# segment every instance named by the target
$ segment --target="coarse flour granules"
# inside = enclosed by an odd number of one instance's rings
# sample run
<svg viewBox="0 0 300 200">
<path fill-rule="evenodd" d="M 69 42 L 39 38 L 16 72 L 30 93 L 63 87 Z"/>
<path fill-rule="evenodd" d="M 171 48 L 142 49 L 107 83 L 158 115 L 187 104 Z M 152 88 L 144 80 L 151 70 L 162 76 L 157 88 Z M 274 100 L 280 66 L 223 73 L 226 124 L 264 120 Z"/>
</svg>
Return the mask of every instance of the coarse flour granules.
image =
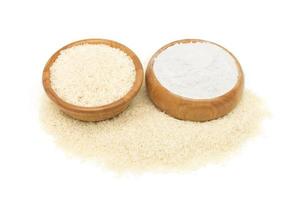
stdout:
<svg viewBox="0 0 300 200">
<path fill-rule="evenodd" d="M 171 92 L 180 96 L 195 99 L 209 99 L 223 95 L 234 87 L 238 78 L 238 70 L 236 61 L 229 53 L 222 48 L 214 44 L 207 42 L 198 42 L 194 43 L 179 43 L 167 48 L 158 55 L 155 59 L 153 66 L 154 73 L 159 82 L 167 89 Z"/>
<path fill-rule="evenodd" d="M 250 137 L 258 133 L 258 129 L 265 114 L 265 110 L 260 100 L 253 94 L 246 90 L 238 106 L 230 113 L 224 117 L 219 119 L 206 122 L 194 122 L 178 120 L 169 116 L 155 108 L 146 95 L 145 88 L 143 87 L 128 109 L 113 119 L 95 123 L 75 120 L 63 114 L 51 101 L 46 98 L 43 100 L 41 110 L 41 120 L 44 127 L 54 138 L 59 147 L 60 147 L 70 154 L 75 155 L 87 160 L 95 160 L 110 168 L 119 171 L 124 171 L 167 170 L 174 170 L 195 168 L 205 164 L 217 161 L 224 158 L 231 152 L 235 150 Z"/>
<path fill-rule="evenodd" d="M 110 47 L 111 46 L 100 44 L 85 44 L 72 47 L 61 51 L 59 55 L 51 67 L 50 70 L 51 85 L 58 96 L 67 102 L 75 105 L 88 107 L 99 106 L 111 103 L 121 98 L 127 94 L 133 85 L 136 73 L 132 59 L 119 49 Z"/>
</svg>

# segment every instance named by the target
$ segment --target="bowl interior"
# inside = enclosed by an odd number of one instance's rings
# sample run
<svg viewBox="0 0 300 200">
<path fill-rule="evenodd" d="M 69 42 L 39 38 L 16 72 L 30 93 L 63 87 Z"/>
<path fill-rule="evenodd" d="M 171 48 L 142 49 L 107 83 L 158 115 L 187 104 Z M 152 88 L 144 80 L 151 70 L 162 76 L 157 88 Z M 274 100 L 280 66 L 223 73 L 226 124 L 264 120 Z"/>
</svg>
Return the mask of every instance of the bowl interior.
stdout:
<svg viewBox="0 0 300 200">
<path fill-rule="evenodd" d="M 104 39 L 86 39 L 71 43 L 63 47 L 53 54 L 46 64 L 43 73 L 43 85 L 46 92 L 49 97 L 59 106 L 67 110 L 77 112 L 75 111 L 86 112 L 98 112 L 102 110 L 109 110 L 113 108 L 129 102 L 137 93 L 142 85 L 143 79 L 143 69 L 140 61 L 134 52 L 130 49 L 124 45 L 115 41 Z M 50 69 L 52 65 L 60 54 L 61 51 L 68 48 L 79 45 L 83 45 L 84 44 L 104 44 L 114 48 L 118 48 L 128 55 L 132 60 L 135 66 L 136 74 L 135 80 L 132 87 L 128 93 L 120 99 L 109 104 L 93 107 L 86 107 L 74 105 L 67 102 L 60 98 L 52 88 L 51 86 L 50 73 Z"/>
<path fill-rule="evenodd" d="M 160 48 L 151 58 L 148 64 L 147 70 L 152 70 L 155 79 L 157 83 L 169 93 L 178 98 L 191 102 L 196 102 L 209 103 L 215 101 L 219 101 L 226 97 L 230 92 L 235 90 L 242 85 L 244 80 L 243 73 L 241 66 L 239 62 L 235 56 L 228 50 L 222 46 L 213 42 L 208 41 L 199 39 L 184 39 L 180 40 L 174 41 Z M 160 53 L 161 53 L 168 48 L 176 44 L 187 43 L 196 43 L 198 42 L 205 42 L 213 44 L 223 49 L 230 54 L 235 61 L 238 72 L 238 77 L 234 87 L 229 90 L 224 94 L 213 98 L 205 99 L 194 99 L 186 97 L 181 96 L 174 93 L 169 90 L 160 83 L 156 77 L 154 72 L 153 67 L 156 57 L 158 57 Z"/>
</svg>

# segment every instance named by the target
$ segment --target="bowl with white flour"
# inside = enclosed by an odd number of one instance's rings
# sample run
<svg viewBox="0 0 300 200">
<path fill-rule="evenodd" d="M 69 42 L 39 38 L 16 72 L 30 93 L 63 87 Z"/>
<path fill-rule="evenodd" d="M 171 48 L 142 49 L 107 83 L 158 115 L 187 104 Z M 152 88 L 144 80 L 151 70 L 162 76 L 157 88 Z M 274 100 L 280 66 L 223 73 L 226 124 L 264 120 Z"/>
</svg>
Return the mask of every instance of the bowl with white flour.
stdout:
<svg viewBox="0 0 300 200">
<path fill-rule="evenodd" d="M 146 83 L 148 95 L 156 107 L 173 117 L 184 120 L 197 121 L 205 121 L 215 119 L 223 116 L 233 110 L 240 100 L 243 92 L 244 84 L 244 75 L 240 63 L 233 54 L 223 47 L 215 43 L 198 39 L 185 39 L 172 42 L 162 47 L 153 55 L 148 64 L 146 75 Z"/>
<path fill-rule="evenodd" d="M 117 115 L 126 109 L 141 87 L 143 80 L 143 69 L 140 61 L 134 52 L 124 45 L 114 41 L 105 39 L 87 39 L 74 42 L 67 45 L 58 50 L 48 61 L 45 66 L 43 73 L 43 85 L 46 92 L 50 99 L 66 114 L 76 119 L 87 121 L 99 121 L 109 119 Z"/>
</svg>

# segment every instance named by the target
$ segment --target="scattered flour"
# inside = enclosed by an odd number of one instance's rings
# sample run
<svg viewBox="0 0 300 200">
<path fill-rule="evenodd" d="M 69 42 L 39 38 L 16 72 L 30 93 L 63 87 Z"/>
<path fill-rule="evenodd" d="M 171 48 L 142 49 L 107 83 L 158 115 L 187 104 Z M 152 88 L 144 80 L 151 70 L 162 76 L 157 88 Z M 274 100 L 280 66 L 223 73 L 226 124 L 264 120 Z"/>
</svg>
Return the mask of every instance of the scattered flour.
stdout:
<svg viewBox="0 0 300 200">
<path fill-rule="evenodd" d="M 135 80 L 135 68 L 132 59 L 119 49 L 104 45 L 85 44 L 76 46 L 63 50 L 50 68 L 51 80 L 51 85 L 58 96 L 67 102 L 75 105 L 88 107 L 99 106 L 111 103 L 126 95 L 132 87 Z"/>
<path fill-rule="evenodd" d="M 153 68 L 155 75 L 160 83 L 167 89 L 173 93 L 185 97 L 195 99 L 208 99 L 220 96 L 224 94 L 234 87 L 237 81 L 238 75 L 237 65 L 235 59 L 226 51 L 222 48 L 214 44 L 206 42 L 198 42 L 196 43 L 186 43 L 176 44 L 166 49 L 157 56 L 153 65 Z"/>
<path fill-rule="evenodd" d="M 128 109 L 115 118 L 101 122 L 83 122 L 75 120 L 66 116 L 46 97 L 42 102 L 40 115 L 42 124 L 47 131 L 53 135 L 57 145 L 69 153 L 80 157 L 87 160 L 94 160 L 99 161 L 106 166 L 118 171 L 132 171 L 159 170 L 173 170 L 194 169 L 202 165 L 222 160 L 249 138 L 258 133 L 258 129 L 265 115 L 265 110 L 261 101 L 253 94 L 246 90 L 240 103 L 233 111 L 224 117 L 219 119 L 203 123 L 177 120 L 157 110 L 149 100 L 143 87 Z"/>
</svg>

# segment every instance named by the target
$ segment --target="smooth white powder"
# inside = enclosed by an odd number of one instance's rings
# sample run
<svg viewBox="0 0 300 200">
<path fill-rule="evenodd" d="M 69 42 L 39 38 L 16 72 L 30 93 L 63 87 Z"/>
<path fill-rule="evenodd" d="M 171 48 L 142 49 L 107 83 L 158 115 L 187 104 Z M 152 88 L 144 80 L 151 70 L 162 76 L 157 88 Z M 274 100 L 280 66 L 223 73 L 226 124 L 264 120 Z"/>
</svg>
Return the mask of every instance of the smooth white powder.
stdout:
<svg viewBox="0 0 300 200">
<path fill-rule="evenodd" d="M 50 69 L 51 79 L 51 85 L 57 95 L 67 102 L 76 105 L 88 107 L 105 105 L 118 100 L 128 93 L 134 83 L 136 74 L 134 64 L 131 58 L 125 53 L 119 49 L 104 45 L 85 44 L 72 47 L 61 51 L 59 55 L 53 64 Z"/>
<path fill-rule="evenodd" d="M 161 84 L 172 93 L 185 97 L 195 99 L 208 99 L 220 96 L 232 89 L 236 83 L 238 78 L 238 70 L 236 61 L 229 53 L 222 48 L 214 44 L 206 42 L 198 42 L 194 43 L 182 43 L 173 45 L 162 52 L 155 58 L 153 69 L 156 77 Z"/>
</svg>

